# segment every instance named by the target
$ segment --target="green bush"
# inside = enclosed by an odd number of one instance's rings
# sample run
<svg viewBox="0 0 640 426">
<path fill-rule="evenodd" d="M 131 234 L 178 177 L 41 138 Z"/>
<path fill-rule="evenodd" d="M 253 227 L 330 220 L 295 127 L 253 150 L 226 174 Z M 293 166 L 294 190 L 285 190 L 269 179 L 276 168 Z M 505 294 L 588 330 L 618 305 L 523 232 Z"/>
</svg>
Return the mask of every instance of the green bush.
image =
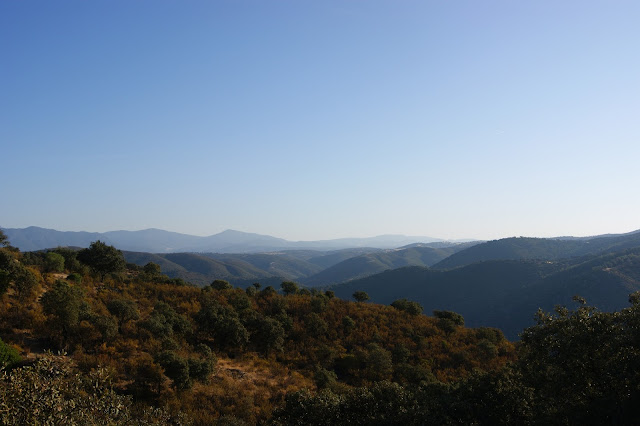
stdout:
<svg viewBox="0 0 640 426">
<path fill-rule="evenodd" d="M 10 346 L 5 343 L 0 339 L 0 368 L 10 366 L 22 360 L 19 355 L 18 351 L 14 348 Z"/>
</svg>

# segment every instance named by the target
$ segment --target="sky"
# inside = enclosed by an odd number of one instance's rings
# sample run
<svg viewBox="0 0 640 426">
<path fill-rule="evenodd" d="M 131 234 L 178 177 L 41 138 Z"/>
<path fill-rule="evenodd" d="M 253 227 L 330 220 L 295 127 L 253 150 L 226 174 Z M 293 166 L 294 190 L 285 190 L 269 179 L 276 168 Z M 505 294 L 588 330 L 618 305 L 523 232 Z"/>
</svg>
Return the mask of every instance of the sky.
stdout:
<svg viewBox="0 0 640 426">
<path fill-rule="evenodd" d="M 38 226 L 67 231 L 135 230 L 153 228 L 206 236 L 230 229 L 301 240 L 398 234 L 452 239 L 492 239 L 514 236 L 581 236 L 632 231 L 640 228 L 640 1 L 354 0 L 184 1 L 150 0 L 34 1 L 3 0 L 0 5 L 0 227 Z"/>
</svg>

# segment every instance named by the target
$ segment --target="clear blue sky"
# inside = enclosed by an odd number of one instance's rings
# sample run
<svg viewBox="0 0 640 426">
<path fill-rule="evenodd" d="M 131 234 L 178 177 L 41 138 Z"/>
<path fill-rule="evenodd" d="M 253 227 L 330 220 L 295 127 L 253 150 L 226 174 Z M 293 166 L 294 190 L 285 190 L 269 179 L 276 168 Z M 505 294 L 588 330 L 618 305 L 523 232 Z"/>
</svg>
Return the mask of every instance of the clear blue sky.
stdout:
<svg viewBox="0 0 640 426">
<path fill-rule="evenodd" d="M 98 231 L 155 228 L 206 236 L 229 228 L 299 240 L 396 233 L 447 238 L 497 238 L 509 236 L 589 235 L 640 229 L 640 1 L 490 1 L 233 0 L 227 1 L 130 0 L 122 1 L 0 1 L 0 227 L 40 226 L 62 230 Z"/>
</svg>

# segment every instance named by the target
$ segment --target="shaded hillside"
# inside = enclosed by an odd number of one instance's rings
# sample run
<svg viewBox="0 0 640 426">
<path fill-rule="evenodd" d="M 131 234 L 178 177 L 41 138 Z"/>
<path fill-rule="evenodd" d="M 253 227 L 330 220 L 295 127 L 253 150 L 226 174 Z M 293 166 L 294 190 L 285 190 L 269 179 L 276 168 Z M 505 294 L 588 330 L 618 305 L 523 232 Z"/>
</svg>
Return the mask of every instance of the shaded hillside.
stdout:
<svg viewBox="0 0 640 426">
<path fill-rule="evenodd" d="M 213 259 L 204 255 L 192 253 L 180 253 L 158 254 L 124 251 L 123 253 L 126 261 L 141 266 L 151 262 L 158 264 L 161 268 L 162 272 L 171 278 L 179 278 L 197 285 L 202 286 L 209 284 L 215 279 L 226 280 L 232 283 L 254 281 L 259 281 L 260 279 L 274 277 L 274 275 L 254 266 L 247 262 L 237 259 L 231 259 L 224 261 Z"/>
<path fill-rule="evenodd" d="M 366 254 L 348 259 L 332 266 L 314 275 L 302 280 L 303 284 L 310 286 L 320 286 L 334 284 L 375 274 L 390 269 L 395 269 L 406 266 L 430 266 L 445 258 L 458 250 L 458 246 L 453 246 L 441 248 L 422 247 L 418 246 L 404 249 L 389 250 Z"/>
<path fill-rule="evenodd" d="M 629 293 L 640 289 L 640 249 L 633 249 L 579 261 L 576 265 L 568 261 L 490 261 L 478 263 L 447 271 L 439 271 L 416 267 L 401 268 L 332 287 L 338 296 L 348 298 L 357 290 L 366 291 L 374 302 L 387 304 L 402 297 L 421 303 L 427 313 L 436 310 L 453 310 L 463 315 L 469 326 L 488 326 L 501 328 L 509 338 L 516 338 L 520 331 L 533 323 L 533 315 L 539 307 L 548 310 L 557 304 L 571 305 L 574 294 L 585 297 L 591 305 L 607 310 L 621 309 L 627 305 Z"/>
<path fill-rule="evenodd" d="M 274 276 L 283 277 L 292 280 L 314 274 L 322 270 L 322 267 L 310 262 L 287 255 L 284 253 L 268 253 L 246 254 L 224 254 L 202 253 L 203 256 L 212 258 L 226 263 L 241 262 L 245 262 L 262 271 L 264 276 Z"/>
<path fill-rule="evenodd" d="M 602 254 L 640 246 L 640 232 L 611 236 L 602 236 L 587 238 L 572 239 L 518 238 L 507 238 L 478 244 L 454 254 L 433 266 L 437 269 L 450 269 L 482 261 L 503 259 L 508 260 L 529 259 L 552 260 L 582 256 L 592 254 Z"/>
<path fill-rule="evenodd" d="M 605 311 L 619 310 L 627 305 L 629 293 L 640 290 L 640 247 L 596 257 L 560 271 L 547 277 L 533 287 L 528 288 L 521 292 L 513 293 L 509 296 L 515 303 L 505 312 L 511 312 L 513 316 L 519 310 L 528 310 L 541 308 L 546 311 L 552 310 L 555 305 L 568 302 L 573 296 L 578 295 L 586 299 L 589 304 Z"/>
<path fill-rule="evenodd" d="M 373 248 L 369 247 L 370 248 L 354 248 L 339 250 L 325 252 L 319 255 L 317 251 L 315 256 L 309 258 L 308 261 L 323 268 L 328 268 L 348 259 L 365 254 L 378 252 L 384 249 Z"/>
<path fill-rule="evenodd" d="M 313 250 L 302 250 L 252 254 L 214 253 L 149 253 L 124 251 L 125 259 L 129 262 L 142 266 L 149 262 L 154 262 L 161 267 L 162 272 L 173 278 L 180 278 L 198 285 L 207 285 L 215 279 L 226 280 L 236 285 L 245 287 L 256 281 L 269 283 L 266 285 L 280 284 L 283 280 L 302 281 L 307 276 L 316 274 L 324 269 L 324 265 L 332 265 L 342 260 L 351 258 L 363 253 L 381 250 L 368 248 L 359 248 L 355 249 L 347 249 L 325 253 Z"/>
</svg>

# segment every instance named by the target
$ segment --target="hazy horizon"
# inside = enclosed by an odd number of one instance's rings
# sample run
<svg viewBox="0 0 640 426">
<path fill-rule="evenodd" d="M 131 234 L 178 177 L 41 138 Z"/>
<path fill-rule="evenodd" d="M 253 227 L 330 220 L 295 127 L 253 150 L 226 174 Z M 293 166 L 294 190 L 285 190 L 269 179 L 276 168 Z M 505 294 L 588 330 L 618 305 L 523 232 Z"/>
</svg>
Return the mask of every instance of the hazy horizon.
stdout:
<svg viewBox="0 0 640 426">
<path fill-rule="evenodd" d="M 634 55 L 640 35 L 640 2 L 556 1 L 365 2 L 229 1 L 210 2 L 38 0 L 0 3 L 0 41 L 5 66 L 0 67 L 0 144 L 3 154 L 0 226 L 11 228 L 34 226 L 59 230 L 98 232 L 154 228 L 204 237 L 230 229 L 300 241 L 396 234 L 446 239 L 495 239 L 514 236 L 556 237 L 624 233 L 639 229 L 640 197 L 634 196 L 633 185 L 640 180 L 640 121 L 640 57 Z"/>
<path fill-rule="evenodd" d="M 79 229 L 60 229 L 35 225 L 31 225 L 26 227 L 12 227 L 0 225 L 0 228 L 24 229 L 32 226 L 45 229 L 50 229 L 62 232 L 84 232 L 95 233 L 118 232 L 122 231 L 129 232 L 135 232 L 151 230 L 156 230 L 200 237 L 208 237 L 219 234 L 226 231 L 236 231 L 250 234 L 254 234 L 279 238 L 292 242 L 319 241 L 341 239 L 360 239 L 391 236 L 400 236 L 410 238 L 418 238 L 423 237 L 446 241 L 461 241 L 472 240 L 487 241 L 497 239 L 516 237 L 546 238 L 563 237 L 587 237 L 610 234 L 624 234 L 634 232 L 640 230 L 640 228 L 621 231 L 619 232 L 605 232 L 597 234 L 573 235 L 566 234 L 550 235 L 530 235 L 518 234 L 501 236 L 496 238 L 477 238 L 473 237 L 463 238 L 453 238 L 449 239 L 440 237 L 436 235 L 405 234 L 397 233 L 380 233 L 368 235 L 348 235 L 332 237 L 322 237 L 310 239 L 293 239 L 278 235 L 255 231 L 244 231 L 236 229 L 227 229 L 211 234 L 202 234 L 181 232 L 169 229 L 159 228 L 123 229 L 110 229 L 102 231 Z"/>
</svg>

